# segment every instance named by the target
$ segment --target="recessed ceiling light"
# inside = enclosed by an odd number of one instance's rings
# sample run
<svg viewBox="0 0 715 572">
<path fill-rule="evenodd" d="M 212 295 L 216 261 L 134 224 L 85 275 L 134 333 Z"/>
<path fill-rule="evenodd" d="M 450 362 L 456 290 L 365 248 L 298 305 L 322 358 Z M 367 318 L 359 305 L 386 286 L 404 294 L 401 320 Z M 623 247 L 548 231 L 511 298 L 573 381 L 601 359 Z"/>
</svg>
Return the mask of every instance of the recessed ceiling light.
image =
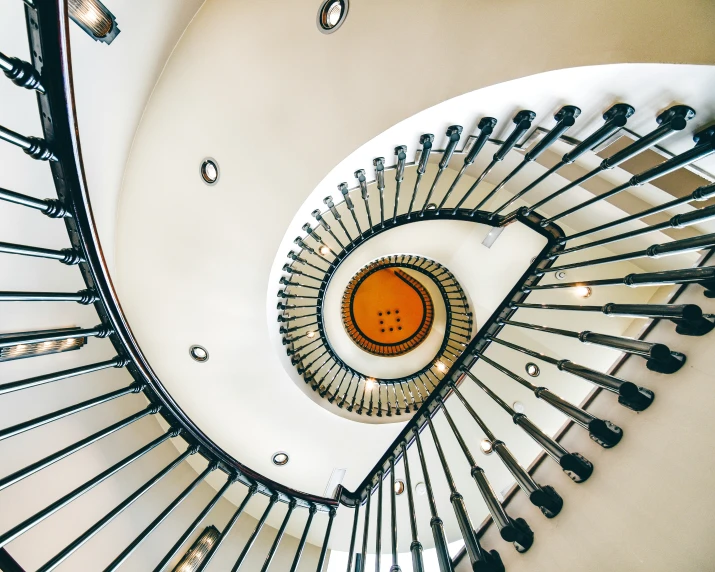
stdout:
<svg viewBox="0 0 715 572">
<path fill-rule="evenodd" d="M 418 495 L 423 496 L 426 494 L 426 487 L 424 483 L 422 482 L 418 482 L 415 487 L 415 490 Z"/>
<path fill-rule="evenodd" d="M 592 292 L 591 288 L 587 286 L 580 286 L 576 287 L 574 292 L 576 296 L 583 298 L 587 298 L 591 296 Z"/>
<path fill-rule="evenodd" d="M 395 482 L 394 487 L 394 491 L 397 496 L 402 495 L 405 489 L 405 484 L 403 480 L 399 479 L 398 478 Z"/>
<path fill-rule="evenodd" d="M 329 254 L 330 250 L 327 246 L 321 246 L 319 250 L 321 254 L 325 255 Z"/>
<path fill-rule="evenodd" d="M 436 367 L 440 372 L 444 372 L 447 371 L 447 367 L 446 366 L 443 362 L 439 361 L 437 362 L 436 363 Z"/>
<path fill-rule="evenodd" d="M 436 203 L 431 203 L 427 205 L 426 210 L 430 210 L 430 211 L 438 209 Z"/>
<path fill-rule="evenodd" d="M 488 439 L 483 439 L 480 444 L 480 447 L 483 453 L 487 455 L 492 453 L 493 449 L 493 447 L 492 442 Z"/>
<path fill-rule="evenodd" d="M 316 332 L 311 330 L 306 333 L 306 336 L 309 338 L 314 338 L 316 334 Z"/>
<path fill-rule="evenodd" d="M 538 377 L 540 374 L 540 369 L 537 364 L 533 363 L 534 362 L 530 362 L 526 364 L 525 369 L 528 375 L 532 377 Z"/>
<path fill-rule="evenodd" d="M 372 390 L 376 382 L 376 380 L 372 378 L 367 378 L 365 384 L 366 390 Z"/>
<path fill-rule="evenodd" d="M 273 464 L 277 466 L 285 466 L 289 461 L 289 455 L 285 452 L 280 451 L 273 454 L 272 459 Z"/>
<path fill-rule="evenodd" d="M 347 0 L 325 0 L 318 11 L 317 21 L 318 27 L 320 31 L 327 34 L 336 31 L 343 23 L 347 15 L 349 6 Z"/>
<path fill-rule="evenodd" d="M 219 168 L 217 162 L 211 158 L 207 158 L 202 161 L 200 169 L 201 178 L 206 184 L 211 185 L 216 184 L 219 178 L 220 174 Z"/>
<path fill-rule="evenodd" d="M 555 274 L 556 279 L 561 280 L 565 279 L 566 277 L 566 272 L 564 271 L 557 271 Z"/>
<path fill-rule="evenodd" d="M 514 401 L 516 402 L 513 402 L 512 406 L 515 412 L 520 413 L 524 413 L 525 409 L 525 407 L 523 403 L 519 401 Z"/>
<path fill-rule="evenodd" d="M 209 354 L 207 350 L 203 347 L 199 345 L 191 345 L 189 352 L 191 357 L 196 361 L 201 363 L 206 362 L 209 358 Z"/>
</svg>

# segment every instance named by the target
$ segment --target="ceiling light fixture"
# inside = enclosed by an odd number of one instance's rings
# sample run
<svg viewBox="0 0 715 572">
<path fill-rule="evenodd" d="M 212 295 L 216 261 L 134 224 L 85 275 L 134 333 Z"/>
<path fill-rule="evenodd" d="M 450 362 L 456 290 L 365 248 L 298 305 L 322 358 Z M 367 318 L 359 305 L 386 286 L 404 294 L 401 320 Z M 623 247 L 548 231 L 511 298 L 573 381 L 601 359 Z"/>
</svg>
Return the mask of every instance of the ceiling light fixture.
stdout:
<svg viewBox="0 0 715 572">
<path fill-rule="evenodd" d="M 525 369 L 528 375 L 532 377 L 538 377 L 540 374 L 540 369 L 537 364 L 536 364 L 532 362 L 528 362 L 525 366 Z"/>
<path fill-rule="evenodd" d="M 493 446 L 491 441 L 490 440 L 485 438 L 481 441 L 480 446 L 480 447 L 482 451 L 485 455 L 491 454 L 493 450 Z"/>
<path fill-rule="evenodd" d="M 79 349 L 87 343 L 87 337 L 78 337 L 42 342 L 21 344 L 10 346 L 0 348 L 0 362 L 8 361 L 75 350 Z M 40 332 L 44 334 L 57 334 L 70 333 L 81 328 L 73 327 Z M 23 334 L 31 335 L 39 332 L 31 331 L 33 332 L 23 332 Z M 3 338 L 11 336 L 4 335 L 0 335 L 0 342 Z"/>
<path fill-rule="evenodd" d="M 277 466 L 285 466 L 289 461 L 289 456 L 287 453 L 280 451 L 273 454 L 272 459 L 273 464 Z"/>
<path fill-rule="evenodd" d="M 441 372 L 445 372 L 447 371 L 447 367 L 443 362 L 439 361 L 437 361 L 436 364 L 436 368 Z"/>
<path fill-rule="evenodd" d="M 323 33 L 327 34 L 335 32 L 344 22 L 348 12 L 349 6 L 348 0 L 325 0 L 318 11 L 317 20 L 318 29 Z"/>
<path fill-rule="evenodd" d="M 100 0 L 69 0 L 69 14 L 72 20 L 84 30 L 89 35 L 95 40 L 110 44 L 120 32 L 117 26 L 116 18 L 113 15 Z"/>
<path fill-rule="evenodd" d="M 316 332 L 311 330 L 306 333 L 306 337 L 311 338 L 311 339 L 315 337 L 316 333 Z"/>
<path fill-rule="evenodd" d="M 208 185 L 212 186 L 218 182 L 220 175 L 218 164 L 214 159 L 210 158 L 205 158 L 202 162 L 200 168 L 200 172 L 202 180 Z"/>
<path fill-rule="evenodd" d="M 519 401 L 514 401 L 516 402 L 513 402 L 512 406 L 515 412 L 520 413 L 524 413 L 525 411 L 525 407 L 523 403 Z"/>
<path fill-rule="evenodd" d="M 426 487 L 424 483 L 422 482 L 418 482 L 415 486 L 415 490 L 418 495 L 423 497 L 426 493 Z"/>
<path fill-rule="evenodd" d="M 209 358 L 209 354 L 207 350 L 203 347 L 199 345 L 192 345 L 189 350 L 190 356 L 196 361 L 201 363 L 206 362 Z"/>
<path fill-rule="evenodd" d="M 592 292 L 591 288 L 587 286 L 580 286 L 576 287 L 574 292 L 576 296 L 583 298 L 587 298 L 591 296 Z"/>
<path fill-rule="evenodd" d="M 567 275 L 565 271 L 557 271 L 555 274 L 555 278 L 559 280 L 563 280 L 565 279 Z"/>
<path fill-rule="evenodd" d="M 376 380 L 373 378 L 367 378 L 365 382 L 365 387 L 368 391 L 372 390 L 375 384 L 376 384 Z"/>
<path fill-rule="evenodd" d="M 321 254 L 325 255 L 329 254 L 330 250 L 327 246 L 321 246 L 319 250 Z"/>
<path fill-rule="evenodd" d="M 207 526 L 173 570 L 172 572 L 195 572 L 203 562 L 211 549 L 220 536 L 218 529 L 213 526 Z"/>
<path fill-rule="evenodd" d="M 399 496 L 404 493 L 405 489 L 405 484 L 403 480 L 399 479 L 396 479 L 394 485 L 394 491 L 396 496 Z"/>
</svg>

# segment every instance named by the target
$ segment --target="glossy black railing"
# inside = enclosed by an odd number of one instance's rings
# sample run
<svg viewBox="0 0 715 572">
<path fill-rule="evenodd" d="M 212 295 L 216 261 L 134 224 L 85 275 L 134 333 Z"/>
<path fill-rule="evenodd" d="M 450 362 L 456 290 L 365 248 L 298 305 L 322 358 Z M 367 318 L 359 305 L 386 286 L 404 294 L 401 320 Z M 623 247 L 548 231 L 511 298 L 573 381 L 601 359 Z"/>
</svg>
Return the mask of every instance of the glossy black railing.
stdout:
<svg viewBox="0 0 715 572">
<path fill-rule="evenodd" d="M 317 511 L 329 514 L 316 570 L 324 569 L 336 510 L 353 510 L 347 570 L 364 572 L 367 554 L 385 552 L 391 554 L 391 572 L 400 571 L 399 526 L 410 526 L 410 556 L 415 570 L 425 571 L 413 483 L 419 472 L 429 505 L 429 528 L 441 572 L 452 571 L 443 522 L 447 510 L 453 512 L 473 570 L 504 570 L 498 551 L 483 546 L 465 500 L 466 490 L 457 487 L 456 466 L 466 459 L 475 488 L 502 539 L 524 553 L 536 539 L 524 515 L 509 514 L 469 447 L 474 435 L 481 436 L 534 506 L 547 518 L 557 517 L 564 503 L 552 485 L 537 483 L 500 438 L 501 430 L 488 423 L 461 384 L 476 388 L 576 484 L 591 478 L 594 465 L 580 453 L 571 451 L 500 397 L 506 383 L 515 382 L 586 431 L 604 450 L 617 446 L 625 431 L 517 374 L 515 368 L 496 357 L 496 351 L 527 355 L 548 368 L 591 383 L 596 391 L 607 390 L 626 408 L 642 412 L 653 402 L 655 392 L 625 379 L 561 358 L 560 351 L 541 352 L 513 340 L 513 332 L 531 332 L 545 343 L 564 338 L 645 359 L 649 370 L 674 375 L 687 357 L 662 344 L 621 336 L 553 327 L 532 318 L 566 312 L 674 322 L 678 335 L 703 336 L 715 327 L 715 319 L 696 305 L 632 303 L 618 295 L 626 287 L 701 284 L 707 297 L 715 296 L 715 267 L 693 267 L 693 257 L 676 268 L 658 265 L 659 256 L 713 248 L 712 236 L 695 229 L 713 219 L 712 206 L 696 209 L 690 203 L 715 198 L 715 184 L 706 184 L 682 197 L 604 222 L 594 216 L 594 227 L 567 235 L 554 222 L 603 201 L 687 167 L 715 150 L 715 128 L 695 129 L 695 147 L 630 178 L 627 182 L 597 196 L 548 210 L 575 194 L 568 191 L 646 151 L 664 152 L 655 145 L 693 121 L 695 111 L 680 104 L 658 114 L 656 129 L 606 158 L 591 172 L 526 204 L 560 170 L 588 152 L 604 152 L 635 110 L 622 102 L 603 113 L 604 124 L 580 141 L 565 136 L 581 112 L 571 104 L 558 110 L 552 128 L 532 127 L 536 115 L 527 109 L 517 113 L 505 141 L 491 139 L 498 120 L 486 116 L 460 149 L 463 129 L 455 125 L 446 130 L 444 149 L 435 149 L 435 136 L 423 134 L 418 159 L 408 163 L 406 146 L 395 147 L 396 164 L 387 167 L 383 158 L 374 159 L 375 181 L 368 181 L 364 169 L 356 171 L 356 187 L 340 184 L 341 203 L 325 198 L 326 210 L 312 213 L 322 231 L 306 226 L 286 269 L 280 304 L 280 326 L 309 383 L 326 398 L 346 403 L 345 376 L 336 375 L 339 357 L 333 352 L 323 369 L 307 368 L 308 354 L 294 345 L 305 328 L 322 326 L 318 302 L 302 303 L 295 292 L 320 300 L 335 269 L 360 244 L 399 225 L 434 219 L 468 221 L 498 227 L 519 223 L 544 237 L 547 243 L 497 309 L 474 336 L 466 303 L 451 312 L 453 322 L 467 324 L 456 346 L 445 336 L 445 348 L 451 347 L 447 371 L 423 375 L 431 382 L 420 397 L 388 393 L 382 404 L 373 394 L 366 403 L 364 378 L 352 386 L 353 395 L 362 385 L 364 393 L 349 404 L 376 413 L 415 412 L 400 434 L 354 492 L 339 488 L 338 500 L 307 495 L 267 479 L 239 463 L 203 434 L 176 404 L 150 368 L 124 319 L 100 252 L 83 174 L 72 93 L 66 4 L 57 0 L 34 0 L 25 4 L 33 63 L 0 55 L 0 68 L 17 85 L 37 92 L 45 137 L 28 137 L 2 127 L 0 138 L 36 159 L 49 162 L 58 198 L 41 200 L 0 188 L 0 200 L 65 221 L 72 247 L 61 251 L 0 242 L 3 254 L 47 258 L 78 267 L 87 287 L 79 292 L 1 292 L 0 302 L 73 302 L 95 306 L 100 325 L 62 334 L 52 330 L 3 336 L 0 346 L 63 340 L 77 336 L 109 338 L 118 354 L 113 359 L 0 385 L 0 396 L 111 368 L 126 368 L 134 380 L 128 386 L 0 430 L 0 439 L 7 439 L 93 407 L 141 391 L 149 398 L 148 406 L 0 479 L 0 492 L 148 416 L 159 414 L 171 425 L 168 430 L 9 529 L 0 532 L 0 568 L 20 570 L 4 547 L 107 480 L 122 477 L 122 470 L 174 437 L 185 441 L 171 461 L 37 569 L 53 571 L 189 457 L 201 454 L 209 463 L 127 546 L 119 546 L 107 570 L 117 570 L 209 475 L 219 471 L 226 476 L 222 486 L 171 547 L 154 570 L 165 570 L 182 552 L 202 522 L 229 490 L 241 489 L 245 495 L 198 570 L 206 569 L 242 516 L 250 499 L 261 493 L 270 499 L 231 569 L 241 568 L 275 506 L 283 502 L 288 509 L 261 568 L 268 570 L 292 516 L 300 509 L 309 514 L 290 569 L 298 569 Z M 600 268 L 641 257 L 653 260 L 648 272 L 615 273 L 617 277 L 562 281 L 555 275 Z M 529 173 L 543 153 L 557 145 L 570 147 L 561 160 L 519 190 L 512 181 Z M 566 304 L 562 294 L 576 288 L 605 289 L 614 297 L 605 305 Z M 642 247 L 637 238 L 649 233 L 686 227 L 698 235 Z M 563 263 L 559 259 L 617 242 L 628 249 L 624 254 Z M 485 189 L 490 172 L 519 152 L 521 161 L 496 184 Z M 405 473 L 408 514 L 398 514 L 395 484 L 397 467 Z M 485 150 L 494 151 L 468 188 L 458 185 Z M 467 300 L 456 281 L 443 284 L 444 299 Z M 638 221 L 674 208 L 683 210 L 662 224 Z M 616 234 L 571 246 L 575 240 L 624 225 Z M 383 548 L 383 514 L 389 511 L 390 549 Z M 415 185 L 403 190 L 406 171 L 414 169 Z M 471 424 L 461 427 L 454 413 L 461 407 Z M 445 180 L 456 159 L 464 159 L 450 183 Z M 436 263 L 422 267 L 438 275 L 445 269 Z M 394 189 L 385 184 L 388 171 L 394 171 Z M 434 449 L 438 463 L 429 463 L 428 447 Z M 378 190 L 378 201 L 370 200 L 371 185 Z M 375 526 L 371 527 L 370 511 L 378 513 Z M 435 486 L 443 474 L 447 487 Z M 446 424 L 434 423 L 441 411 Z"/>
</svg>

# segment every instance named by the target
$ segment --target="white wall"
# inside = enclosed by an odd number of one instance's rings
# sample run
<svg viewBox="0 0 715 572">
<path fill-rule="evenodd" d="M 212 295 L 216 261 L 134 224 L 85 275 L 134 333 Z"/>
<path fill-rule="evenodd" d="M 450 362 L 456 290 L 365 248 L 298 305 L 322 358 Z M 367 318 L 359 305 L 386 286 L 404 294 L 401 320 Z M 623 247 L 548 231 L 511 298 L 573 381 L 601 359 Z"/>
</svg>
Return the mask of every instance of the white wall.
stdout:
<svg viewBox="0 0 715 572">
<path fill-rule="evenodd" d="M 713 343 L 715 332 L 703 337 L 678 336 L 672 323 L 660 322 L 646 339 L 664 342 L 672 349 L 686 353 L 687 361 L 682 370 L 670 376 L 649 372 L 639 358 L 629 358 L 617 376 L 648 386 L 657 393 L 653 405 L 644 412 L 636 414 L 618 405 L 612 395 L 600 394 L 588 409 L 594 414 L 613 421 L 624 429 L 623 441 L 615 449 L 605 450 L 593 443 L 579 427 L 569 431 L 562 442 L 567 449 L 580 451 L 595 464 L 594 474 L 586 483 L 575 485 L 549 459 L 539 466 L 534 475 L 537 482 L 554 486 L 564 499 L 564 510 L 555 518 L 547 521 L 520 491 L 506 508 L 511 517 L 525 517 L 536 533 L 535 543 L 527 553 L 521 555 L 499 538 L 496 528 L 491 525 L 483 540 L 484 547 L 498 549 L 509 572 L 600 572 L 604 570 L 664 572 L 676 570 L 683 572 L 712 570 L 715 551 L 711 540 L 715 527 L 715 497 L 712 493 L 712 478 L 715 462 L 711 452 L 715 444 L 715 419 L 712 414 L 712 404 L 715 399 Z M 704 298 L 701 287 L 692 285 L 676 303 L 697 303 L 706 312 L 715 313 L 715 300 Z M 457 567 L 458 571 L 471 570 L 465 557 Z"/>
</svg>

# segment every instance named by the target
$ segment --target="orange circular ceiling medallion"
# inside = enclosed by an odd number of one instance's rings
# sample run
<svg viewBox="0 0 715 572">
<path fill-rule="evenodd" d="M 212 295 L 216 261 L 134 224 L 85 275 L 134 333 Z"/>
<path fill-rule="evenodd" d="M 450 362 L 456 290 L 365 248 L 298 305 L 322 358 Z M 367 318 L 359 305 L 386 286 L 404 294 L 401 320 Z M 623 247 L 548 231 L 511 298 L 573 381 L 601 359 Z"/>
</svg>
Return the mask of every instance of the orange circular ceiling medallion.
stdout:
<svg viewBox="0 0 715 572">
<path fill-rule="evenodd" d="M 396 356 L 409 352 L 420 344 L 429 334 L 434 318 L 434 308 L 430 294 L 418 279 L 397 267 L 386 267 L 378 261 L 367 266 L 357 273 L 349 283 L 343 296 L 342 305 L 342 320 L 347 333 L 358 346 L 369 353 L 385 356 Z"/>
</svg>

